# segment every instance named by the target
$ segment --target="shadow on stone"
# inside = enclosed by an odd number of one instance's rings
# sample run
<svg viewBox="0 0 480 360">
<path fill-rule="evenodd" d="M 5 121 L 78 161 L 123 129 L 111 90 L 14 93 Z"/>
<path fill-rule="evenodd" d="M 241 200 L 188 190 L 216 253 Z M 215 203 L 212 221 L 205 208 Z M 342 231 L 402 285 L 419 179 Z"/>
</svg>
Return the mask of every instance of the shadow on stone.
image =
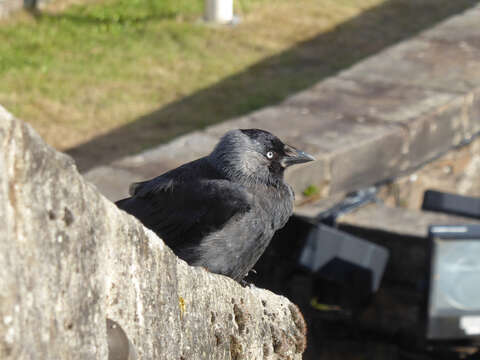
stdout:
<svg viewBox="0 0 480 360">
<path fill-rule="evenodd" d="M 131 342 L 128 338 L 126 334 L 119 324 L 112 320 L 107 318 L 106 322 L 107 330 L 108 354 L 108 360 L 136 360 L 137 358 L 135 350 Z"/>
</svg>

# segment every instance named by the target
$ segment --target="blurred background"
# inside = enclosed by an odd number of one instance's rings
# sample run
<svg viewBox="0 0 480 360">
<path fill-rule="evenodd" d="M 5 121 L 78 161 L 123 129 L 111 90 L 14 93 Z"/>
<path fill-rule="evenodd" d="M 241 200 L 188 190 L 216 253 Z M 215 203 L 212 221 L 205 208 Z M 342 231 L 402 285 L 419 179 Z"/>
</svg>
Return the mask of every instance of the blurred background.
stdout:
<svg viewBox="0 0 480 360">
<path fill-rule="evenodd" d="M 352 66 L 478 5 L 475 0 L 234 0 L 232 14 L 221 24 L 208 18 L 208 0 L 0 0 L 0 104 L 19 118 L 30 123 L 50 145 L 71 155 L 83 173 L 167 142 L 179 136 L 274 105 Z M 465 242 L 480 240 L 477 228 L 464 228 L 468 236 L 455 234 L 464 246 L 456 259 L 442 258 L 445 235 L 429 231 L 429 226 L 438 222 L 448 224 L 479 224 L 480 205 L 476 196 L 480 196 L 480 141 L 471 138 L 459 141 L 461 145 L 408 173 L 369 188 L 322 199 L 321 190 L 311 187 L 299 194 L 303 205 L 315 207 L 314 212 L 298 211 L 283 231 L 279 232 L 249 280 L 258 285 L 286 295 L 300 306 L 309 326 L 309 345 L 304 359 L 476 359 L 476 336 L 480 333 L 480 294 L 475 290 L 480 282 L 480 263 L 464 254 L 477 254 L 476 244 L 471 250 Z M 426 339 L 427 324 L 437 324 L 438 309 L 428 309 L 428 300 L 436 297 L 430 282 L 442 268 L 437 263 L 466 272 L 461 278 L 469 278 L 459 297 L 479 300 L 467 309 L 441 308 L 440 315 L 449 314 L 446 323 L 458 326 L 453 330 L 442 323 L 441 342 L 433 343 Z M 333 262 L 318 266 L 318 258 L 329 252 Z M 468 331 L 458 333 L 462 319 L 468 319 Z M 441 193 L 424 192 L 430 189 L 441 189 Z M 465 197 L 448 197 L 461 192 Z M 343 243 L 341 251 L 334 246 Z"/>
<path fill-rule="evenodd" d="M 475 0 L 238 0 L 233 3 L 241 22 L 235 26 L 206 26 L 203 20 L 205 0 L 39 0 L 34 9 L 6 14 L 8 8 L 23 6 L 22 0 L 1 0 L 0 41 L 0 103 L 21 119 L 29 122 L 49 144 L 74 156 L 81 171 L 151 147 L 181 134 L 273 104 L 380 51 L 472 6 Z M 35 0 L 24 0 L 28 6 Z"/>
</svg>

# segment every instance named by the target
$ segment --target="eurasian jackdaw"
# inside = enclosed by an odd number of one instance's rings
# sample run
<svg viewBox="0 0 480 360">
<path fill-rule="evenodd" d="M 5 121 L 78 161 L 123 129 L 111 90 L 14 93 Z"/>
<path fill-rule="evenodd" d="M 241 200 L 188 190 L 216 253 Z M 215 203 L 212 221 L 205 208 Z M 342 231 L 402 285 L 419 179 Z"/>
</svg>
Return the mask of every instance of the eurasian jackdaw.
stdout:
<svg viewBox="0 0 480 360">
<path fill-rule="evenodd" d="M 294 194 L 292 188 L 284 182 L 284 169 L 289 166 L 314 160 L 312 156 L 284 143 L 269 132 L 257 129 L 238 129 L 227 132 L 220 140 L 210 155 L 185 164 L 150 180 L 132 184 L 130 188 L 130 197 L 116 202 L 117 206 L 136 217 L 146 226 L 158 234 L 177 255 L 191 265 L 203 267 L 212 272 L 228 276 L 240 282 L 248 273 L 265 250 L 275 232 L 283 227 L 293 212 Z"/>
</svg>

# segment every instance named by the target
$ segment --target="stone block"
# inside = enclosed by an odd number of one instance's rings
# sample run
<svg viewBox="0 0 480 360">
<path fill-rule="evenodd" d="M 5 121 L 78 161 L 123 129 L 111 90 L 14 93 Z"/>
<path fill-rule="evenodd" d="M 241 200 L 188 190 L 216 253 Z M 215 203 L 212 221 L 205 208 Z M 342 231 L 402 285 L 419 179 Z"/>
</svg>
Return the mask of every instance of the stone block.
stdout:
<svg viewBox="0 0 480 360">
<path fill-rule="evenodd" d="M 468 136 L 465 130 L 465 115 L 464 110 L 465 102 L 465 98 L 459 98 L 445 105 L 440 107 L 435 111 L 431 113 L 415 119 L 407 125 L 408 139 L 405 161 L 402 167 L 404 169 L 411 169 L 433 159 L 439 155 L 445 153 L 454 147 L 462 143 Z"/>
<path fill-rule="evenodd" d="M 451 17 L 437 26 L 422 33 L 419 37 L 427 39 L 460 44 L 466 49 L 473 47 L 480 49 L 479 15 L 480 11 L 480 6 L 477 5 L 476 7 L 458 15 Z"/>
<path fill-rule="evenodd" d="M 341 127 L 337 128 L 339 137 L 346 138 L 339 141 L 333 141 L 332 145 L 344 142 L 344 145 L 330 151 L 330 194 L 345 191 L 347 192 L 369 186 L 395 175 L 402 160 L 405 137 L 403 132 L 400 128 L 385 126 L 377 123 L 375 126 L 352 126 L 350 133 L 341 133 Z"/>
<path fill-rule="evenodd" d="M 468 139 L 480 133 L 480 88 L 474 91 L 466 97 L 465 102 L 465 109 L 464 122 L 465 134 Z"/>
<path fill-rule="evenodd" d="M 316 109 L 338 115 L 347 115 L 361 119 L 371 118 L 391 123 L 399 123 L 404 124 L 416 118 L 434 111 L 445 104 L 460 96 L 455 93 L 426 89 L 376 80 L 360 79 L 354 80 L 336 77 L 322 82 L 311 88 L 288 98 L 285 103 L 291 106 L 296 106 L 301 108 Z"/>
<path fill-rule="evenodd" d="M 340 73 L 340 77 L 353 80 L 360 80 L 380 81 L 433 90 L 465 94 L 480 86 L 480 49 L 469 46 L 465 47 L 462 43 L 452 43 L 426 39 L 416 38 L 391 47 L 371 58 L 356 65 L 351 68 Z"/>
</svg>

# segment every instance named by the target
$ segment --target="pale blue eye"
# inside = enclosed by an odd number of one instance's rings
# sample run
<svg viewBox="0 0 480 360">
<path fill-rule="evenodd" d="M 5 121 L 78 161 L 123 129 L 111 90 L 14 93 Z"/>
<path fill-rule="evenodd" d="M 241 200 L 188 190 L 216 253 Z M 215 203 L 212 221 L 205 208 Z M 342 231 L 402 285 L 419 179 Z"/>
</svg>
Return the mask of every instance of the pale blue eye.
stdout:
<svg viewBox="0 0 480 360">
<path fill-rule="evenodd" d="M 268 159 L 272 159 L 274 155 L 272 151 L 268 151 L 266 155 Z"/>
</svg>

